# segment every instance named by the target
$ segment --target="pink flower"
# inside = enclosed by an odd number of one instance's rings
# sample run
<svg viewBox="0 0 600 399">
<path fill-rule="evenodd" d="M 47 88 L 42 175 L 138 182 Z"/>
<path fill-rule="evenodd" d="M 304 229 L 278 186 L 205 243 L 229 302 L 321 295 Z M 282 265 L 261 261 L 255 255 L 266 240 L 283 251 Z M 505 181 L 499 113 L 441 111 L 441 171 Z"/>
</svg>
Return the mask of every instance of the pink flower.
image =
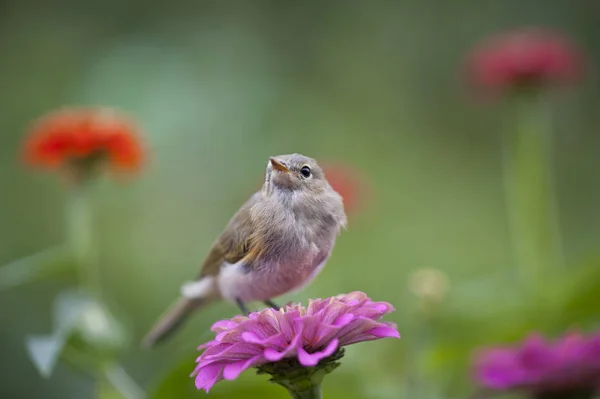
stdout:
<svg viewBox="0 0 600 399">
<path fill-rule="evenodd" d="M 238 316 L 230 320 L 223 320 L 214 324 L 211 330 L 217 333 L 215 339 L 199 347 L 205 351 L 197 358 L 197 365 L 193 373 L 197 389 L 204 389 L 207 393 L 215 383 L 223 379 L 232 380 L 236 378 L 246 369 L 285 359 L 295 358 L 304 367 L 316 366 L 320 361 L 334 354 L 340 347 L 364 341 L 368 341 L 387 337 L 400 338 L 395 324 L 377 321 L 385 314 L 395 311 L 391 304 L 384 302 L 373 302 L 361 291 L 324 299 L 311 300 L 306 308 L 301 305 L 287 306 L 281 310 L 267 309 L 252 313 L 248 317 Z"/>
<path fill-rule="evenodd" d="M 583 57 L 574 45 L 558 32 L 536 28 L 528 28 L 501 34 L 487 39 L 477 46 L 468 59 L 468 68 L 469 76 L 474 83 L 482 87 L 498 91 L 511 88 L 530 87 L 538 88 L 548 84 L 564 84 L 576 82 L 581 76 L 583 71 Z"/>
<path fill-rule="evenodd" d="M 518 390 L 526 392 L 535 398 L 569 398 L 576 394 L 592 397 L 600 386 L 600 333 L 586 337 L 576 333 L 571 333 L 552 343 L 547 341 L 540 335 L 532 334 L 519 347 L 500 347 L 483 350 L 475 358 L 475 378 L 483 387 L 495 390 Z"/>
</svg>

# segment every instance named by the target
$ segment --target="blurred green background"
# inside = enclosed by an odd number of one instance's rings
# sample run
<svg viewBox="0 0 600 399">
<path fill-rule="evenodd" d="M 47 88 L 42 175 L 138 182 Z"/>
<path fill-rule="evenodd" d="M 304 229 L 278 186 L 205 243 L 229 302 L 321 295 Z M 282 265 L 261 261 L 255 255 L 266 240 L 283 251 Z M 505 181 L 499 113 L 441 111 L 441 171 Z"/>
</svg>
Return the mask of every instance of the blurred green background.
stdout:
<svg viewBox="0 0 600 399">
<path fill-rule="evenodd" d="M 328 266 L 317 280 L 302 292 L 278 300 L 304 301 L 359 289 L 398 308 L 388 319 L 397 322 L 403 338 L 351 346 L 341 367 L 324 381 L 326 398 L 464 398 L 472 390 L 467 367 L 471 349 L 486 343 L 520 339 L 530 328 L 555 333 L 570 327 L 590 328 L 598 325 L 600 296 L 593 284 L 600 278 L 597 257 L 600 229 L 599 86 L 594 65 L 600 54 L 600 3 L 592 0 L 418 1 L 180 1 L 161 2 L 4 0 L 0 4 L 0 264 L 60 243 L 64 238 L 63 217 L 66 192 L 52 175 L 28 172 L 19 162 L 20 144 L 30 120 L 62 105 L 111 105 L 132 114 L 144 129 L 149 161 L 140 177 L 124 184 L 107 180 L 94 190 L 95 234 L 98 241 L 104 289 L 129 319 L 135 341 L 121 359 L 126 370 L 149 392 L 176 366 L 182 371 L 162 397 L 202 397 L 189 378 L 197 346 L 212 337 L 209 325 L 238 311 L 230 304 L 217 304 L 192 320 L 172 341 L 152 351 L 141 350 L 136 343 L 177 294 L 181 283 L 193 277 L 213 240 L 245 199 L 260 186 L 268 156 L 299 152 L 323 162 L 343 162 L 359 170 L 371 194 L 363 210 L 350 215 L 349 229 L 341 235 Z M 506 118 L 501 105 L 481 106 L 463 83 L 463 59 L 474 42 L 497 31 L 532 24 L 558 28 L 569 34 L 585 51 L 591 65 L 584 83 L 558 100 L 555 115 L 555 169 L 567 258 L 576 278 L 554 290 L 556 302 L 522 296 L 510 281 L 514 263 L 505 214 L 500 144 Z M 0 292 L 0 398 L 94 398 L 94 383 L 87 375 L 60 364 L 49 380 L 40 377 L 25 353 L 24 336 L 50 331 L 51 300 L 74 280 L 67 275 Z M 436 268 L 446 274 L 450 284 L 444 301 L 425 314 L 409 288 L 409 275 L 420 268 Z M 285 391 L 248 371 L 239 381 L 218 383 L 213 397 L 286 398 Z"/>
</svg>

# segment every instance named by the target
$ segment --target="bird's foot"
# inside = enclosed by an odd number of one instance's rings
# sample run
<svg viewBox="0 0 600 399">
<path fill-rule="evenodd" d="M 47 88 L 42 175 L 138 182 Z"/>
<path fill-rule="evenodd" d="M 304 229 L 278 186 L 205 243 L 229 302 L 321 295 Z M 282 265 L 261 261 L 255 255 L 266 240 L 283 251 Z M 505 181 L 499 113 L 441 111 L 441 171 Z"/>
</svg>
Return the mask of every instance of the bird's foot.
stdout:
<svg viewBox="0 0 600 399">
<path fill-rule="evenodd" d="M 281 309 L 281 306 L 278 305 L 271 300 L 266 300 L 262 302 L 269 307 L 274 309 L 277 310 Z"/>
<path fill-rule="evenodd" d="M 246 316 L 248 316 L 250 313 L 246 307 L 244 303 L 241 299 L 237 298 L 236 297 L 236 302 L 238 306 L 242 313 Z"/>
<path fill-rule="evenodd" d="M 262 302 L 269 307 L 274 309 L 277 310 L 283 309 L 285 307 L 291 306 L 293 303 L 293 301 L 290 301 L 283 306 L 280 306 L 271 300 L 267 300 Z"/>
</svg>

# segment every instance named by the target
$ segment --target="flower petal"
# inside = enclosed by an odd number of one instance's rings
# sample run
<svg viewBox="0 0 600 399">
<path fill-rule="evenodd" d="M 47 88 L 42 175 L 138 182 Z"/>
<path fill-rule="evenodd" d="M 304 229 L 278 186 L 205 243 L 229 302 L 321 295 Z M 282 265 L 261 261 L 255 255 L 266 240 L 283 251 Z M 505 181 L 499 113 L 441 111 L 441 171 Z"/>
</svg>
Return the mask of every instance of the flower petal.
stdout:
<svg viewBox="0 0 600 399">
<path fill-rule="evenodd" d="M 233 380 L 237 378 L 242 372 L 251 367 L 261 358 L 261 356 L 257 356 L 252 358 L 245 361 L 240 361 L 233 363 L 228 364 L 224 367 L 223 374 L 223 378 L 227 380 Z"/>
<path fill-rule="evenodd" d="M 372 335 L 378 338 L 387 338 L 385 337 L 394 338 L 400 338 L 400 334 L 399 333 L 394 327 L 388 326 L 380 326 L 382 327 L 377 327 L 370 330 L 367 333 Z"/>
<path fill-rule="evenodd" d="M 346 314 L 342 315 L 335 320 L 333 324 L 334 326 L 339 327 L 344 326 L 348 324 L 357 317 L 353 314 L 349 313 Z"/>
<path fill-rule="evenodd" d="M 295 351 L 299 345 L 301 339 L 301 335 L 296 335 L 293 340 L 288 347 L 286 347 L 283 351 L 279 351 L 274 348 L 266 348 L 264 351 L 264 357 L 269 361 L 278 361 L 286 357 Z"/>
<path fill-rule="evenodd" d="M 193 372 L 196 374 L 195 385 L 197 389 L 204 389 L 207 393 L 215 383 L 222 379 L 222 372 L 224 367 L 224 363 L 217 363 L 201 368 L 197 369 Z"/>
<path fill-rule="evenodd" d="M 320 360 L 325 358 L 331 355 L 335 352 L 338 347 L 339 342 L 337 339 L 333 339 L 322 351 L 317 351 L 312 353 L 308 353 L 304 348 L 300 347 L 298 349 L 298 360 L 303 366 L 308 367 L 316 366 Z"/>
</svg>

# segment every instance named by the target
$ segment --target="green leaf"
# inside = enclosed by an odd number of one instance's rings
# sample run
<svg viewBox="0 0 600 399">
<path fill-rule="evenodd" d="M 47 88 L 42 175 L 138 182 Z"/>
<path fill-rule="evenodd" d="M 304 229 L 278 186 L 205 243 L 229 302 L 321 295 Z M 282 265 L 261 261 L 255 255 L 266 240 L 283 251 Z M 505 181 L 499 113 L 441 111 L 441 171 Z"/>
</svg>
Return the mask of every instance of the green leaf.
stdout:
<svg viewBox="0 0 600 399">
<path fill-rule="evenodd" d="M 50 335 L 44 335 L 30 336 L 26 338 L 26 345 L 28 353 L 32 361 L 42 376 L 46 378 L 50 376 L 65 345 L 72 333 L 79 319 L 91 301 L 87 296 L 75 291 L 66 291 L 59 294 L 54 302 L 53 311 L 54 332 Z"/>
<path fill-rule="evenodd" d="M 77 368 L 92 372 L 104 369 L 108 376 L 114 376 L 116 381 L 122 382 L 126 380 L 124 370 L 114 367 L 105 370 L 106 364 L 111 364 L 120 349 L 124 347 L 128 341 L 128 335 L 126 330 L 103 303 L 99 302 L 84 292 L 75 290 L 68 290 L 60 293 L 53 302 L 53 319 L 54 329 L 51 335 L 32 336 L 27 338 L 26 344 L 30 358 L 43 377 L 49 377 L 61 354 L 65 356 L 65 360 Z"/>
<path fill-rule="evenodd" d="M 195 353 L 191 353 L 191 356 L 185 358 L 172 368 L 157 385 L 152 394 L 151 397 L 155 399 L 165 399 L 176 398 L 180 399 L 197 397 L 201 396 L 195 388 L 194 381 L 190 376 L 190 375 L 194 368 L 195 360 L 198 355 Z"/>
<path fill-rule="evenodd" d="M 65 292 L 56 301 L 55 321 L 56 329 L 65 332 L 68 336 L 65 350 L 68 355 L 67 360 L 77 367 L 92 370 L 103 370 L 106 364 L 112 364 L 122 349 L 126 347 L 130 338 L 127 330 L 112 313 L 106 304 L 95 299 L 82 292 Z"/>
<path fill-rule="evenodd" d="M 84 311 L 79 317 L 76 327 L 75 334 L 77 339 L 81 340 L 81 343 L 93 350 L 93 352 L 110 356 L 114 355 L 128 344 L 129 340 L 129 335 L 126 329 L 110 311 L 106 305 L 97 301 L 93 301 L 86 307 Z"/>
<path fill-rule="evenodd" d="M 45 378 L 49 378 L 56 364 L 65 343 L 64 337 L 53 335 L 44 336 L 40 335 L 38 336 L 30 336 L 26 338 L 26 345 L 27 351 L 33 363 L 40 373 Z"/>
<path fill-rule="evenodd" d="M 12 288 L 71 269 L 73 264 L 73 257 L 71 252 L 64 247 L 55 247 L 13 261 L 0 267 L 0 290 L 4 290 Z"/>
<path fill-rule="evenodd" d="M 60 293 L 54 301 L 53 308 L 53 315 L 54 329 L 56 333 L 65 334 L 69 335 L 77 324 L 82 314 L 94 304 L 94 300 L 86 294 L 80 291 L 74 290 L 68 290 Z"/>
<path fill-rule="evenodd" d="M 96 394 L 95 399 L 128 399 L 123 395 L 109 383 L 105 380 L 101 380 L 96 382 Z"/>
<path fill-rule="evenodd" d="M 592 327 L 597 325 L 600 317 L 600 258 L 596 257 L 579 266 L 571 269 L 567 275 L 562 278 L 556 278 L 553 291 L 555 295 L 560 295 L 560 306 L 556 313 L 558 322 L 566 328 L 573 327 Z"/>
<path fill-rule="evenodd" d="M 105 379 L 98 384 L 98 399 L 119 399 L 123 398 L 128 399 L 143 399 L 147 397 L 145 393 L 119 364 L 114 364 L 106 367 L 104 371 Z"/>
</svg>

